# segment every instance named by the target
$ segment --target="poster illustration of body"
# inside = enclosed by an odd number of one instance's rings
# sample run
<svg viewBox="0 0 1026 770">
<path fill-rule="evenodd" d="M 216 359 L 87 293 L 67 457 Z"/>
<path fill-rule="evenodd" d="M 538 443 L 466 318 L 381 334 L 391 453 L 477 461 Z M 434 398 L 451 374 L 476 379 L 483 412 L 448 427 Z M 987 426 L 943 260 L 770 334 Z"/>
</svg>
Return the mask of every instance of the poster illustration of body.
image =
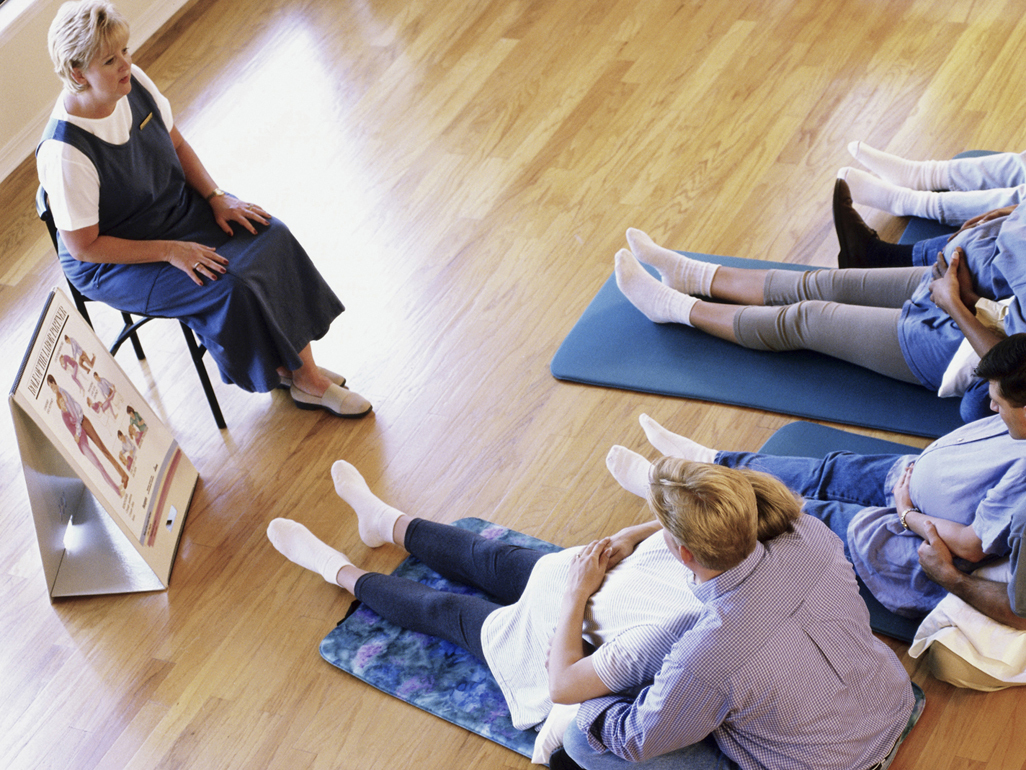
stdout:
<svg viewBox="0 0 1026 770">
<path fill-rule="evenodd" d="M 10 396 L 12 411 L 20 410 L 40 429 L 158 575 L 164 572 L 165 586 L 185 515 L 176 515 L 188 507 L 198 474 L 175 440 L 64 293 L 53 290 Z"/>
</svg>

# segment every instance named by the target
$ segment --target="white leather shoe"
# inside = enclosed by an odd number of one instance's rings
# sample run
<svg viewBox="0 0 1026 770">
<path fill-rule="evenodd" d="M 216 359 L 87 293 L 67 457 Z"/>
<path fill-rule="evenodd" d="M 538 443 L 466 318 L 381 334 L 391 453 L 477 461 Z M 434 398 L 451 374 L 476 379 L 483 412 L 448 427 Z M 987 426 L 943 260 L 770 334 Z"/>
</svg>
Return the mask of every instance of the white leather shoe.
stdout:
<svg viewBox="0 0 1026 770">
<path fill-rule="evenodd" d="M 372 408 L 371 403 L 358 394 L 333 383 L 325 392 L 323 396 L 318 397 L 305 393 L 294 386 L 290 388 L 290 393 L 297 407 L 308 410 L 321 409 L 341 417 L 360 417 L 370 412 Z"/>
</svg>

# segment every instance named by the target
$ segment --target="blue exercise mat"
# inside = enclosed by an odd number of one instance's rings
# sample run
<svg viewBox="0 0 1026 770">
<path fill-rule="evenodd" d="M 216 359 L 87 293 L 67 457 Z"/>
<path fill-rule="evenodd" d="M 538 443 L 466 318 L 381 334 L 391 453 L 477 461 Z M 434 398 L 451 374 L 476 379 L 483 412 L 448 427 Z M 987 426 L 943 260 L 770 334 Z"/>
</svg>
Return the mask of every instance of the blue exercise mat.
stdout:
<svg viewBox="0 0 1026 770">
<path fill-rule="evenodd" d="M 794 422 L 782 427 L 769 438 L 760 450 L 763 453 L 777 456 L 822 457 L 830 452 L 844 450 L 859 454 L 918 454 L 920 450 L 916 447 L 855 434 L 829 427 L 803 422 Z M 910 644 L 921 621 L 894 614 L 878 602 L 861 580 L 857 578 L 860 592 L 870 614 L 870 625 L 874 631 Z"/>
<path fill-rule="evenodd" d="M 354 603 L 355 608 L 320 644 L 320 653 L 326 661 L 386 693 L 530 758 L 537 733 L 533 730 L 520 731 L 513 727 L 504 697 L 487 666 L 462 648 L 437 638 L 403 629 L 385 620 L 364 606 Z M 496 539 L 549 552 L 561 550 L 557 546 L 477 518 L 464 518 L 453 525 Z M 392 573 L 443 590 L 465 594 L 484 595 L 480 591 L 448 582 L 411 555 Z"/>
<path fill-rule="evenodd" d="M 778 353 L 749 350 L 680 324 L 653 324 L 625 298 L 611 275 L 565 339 L 551 362 L 551 373 L 559 380 L 757 408 L 790 415 L 937 438 L 962 424 L 959 399 L 942 399 L 920 386 L 903 383 L 854 365 L 809 350 Z M 686 252 L 694 258 L 735 267 L 805 270 L 804 266 Z"/>
</svg>

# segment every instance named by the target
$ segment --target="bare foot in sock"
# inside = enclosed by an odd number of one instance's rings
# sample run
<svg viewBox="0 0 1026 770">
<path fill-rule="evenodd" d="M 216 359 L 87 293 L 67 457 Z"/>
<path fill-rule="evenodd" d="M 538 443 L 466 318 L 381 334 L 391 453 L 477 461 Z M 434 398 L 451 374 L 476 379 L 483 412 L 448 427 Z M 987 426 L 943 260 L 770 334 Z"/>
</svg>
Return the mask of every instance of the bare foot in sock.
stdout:
<svg viewBox="0 0 1026 770">
<path fill-rule="evenodd" d="M 267 531 L 267 536 L 274 547 L 292 562 L 304 568 L 319 574 L 328 582 L 338 586 L 337 573 L 345 566 L 353 564 L 344 554 L 326 544 L 310 532 L 304 525 L 288 519 L 276 518 L 270 522 Z"/>
<path fill-rule="evenodd" d="M 711 286 L 714 275 L 719 265 L 694 259 L 658 245 L 647 233 L 631 227 L 626 234 L 631 253 L 641 262 L 655 267 L 660 274 L 663 283 L 676 291 L 692 295 L 711 296 Z"/>
<path fill-rule="evenodd" d="M 358 529 L 362 542 L 371 547 L 378 547 L 387 543 L 394 543 L 393 536 L 394 524 L 403 513 L 388 505 L 374 495 L 357 469 L 343 459 L 332 464 L 331 473 L 336 492 L 340 498 L 353 508 L 358 518 Z"/>
<path fill-rule="evenodd" d="M 690 325 L 690 316 L 691 310 L 698 300 L 691 296 L 674 290 L 660 282 L 647 272 L 630 251 L 623 249 L 615 255 L 615 272 L 617 285 L 628 300 L 651 321 L 655 323 L 677 323 Z"/>
<path fill-rule="evenodd" d="M 646 414 L 642 414 L 639 419 L 642 428 L 651 445 L 663 455 L 685 459 L 698 462 L 713 463 L 717 454 L 716 450 L 706 447 L 690 439 L 667 430 Z"/>
<path fill-rule="evenodd" d="M 645 458 L 639 454 L 619 445 L 614 445 L 609 451 L 606 458 L 606 465 L 611 474 L 624 489 L 644 499 L 648 498 L 650 485 L 649 478 L 651 463 Z"/>
</svg>

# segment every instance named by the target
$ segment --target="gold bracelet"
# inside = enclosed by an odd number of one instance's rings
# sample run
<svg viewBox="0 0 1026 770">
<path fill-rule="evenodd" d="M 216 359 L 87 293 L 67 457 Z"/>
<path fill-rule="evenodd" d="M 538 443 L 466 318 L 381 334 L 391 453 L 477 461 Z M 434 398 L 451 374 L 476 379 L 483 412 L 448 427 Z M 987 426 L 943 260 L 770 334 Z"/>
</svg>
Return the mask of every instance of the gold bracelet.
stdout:
<svg viewBox="0 0 1026 770">
<path fill-rule="evenodd" d="M 912 512 L 922 513 L 918 508 L 914 507 L 910 507 L 901 512 L 899 516 L 900 521 L 902 526 L 905 531 L 910 529 L 906 522 L 906 515 Z"/>
</svg>

